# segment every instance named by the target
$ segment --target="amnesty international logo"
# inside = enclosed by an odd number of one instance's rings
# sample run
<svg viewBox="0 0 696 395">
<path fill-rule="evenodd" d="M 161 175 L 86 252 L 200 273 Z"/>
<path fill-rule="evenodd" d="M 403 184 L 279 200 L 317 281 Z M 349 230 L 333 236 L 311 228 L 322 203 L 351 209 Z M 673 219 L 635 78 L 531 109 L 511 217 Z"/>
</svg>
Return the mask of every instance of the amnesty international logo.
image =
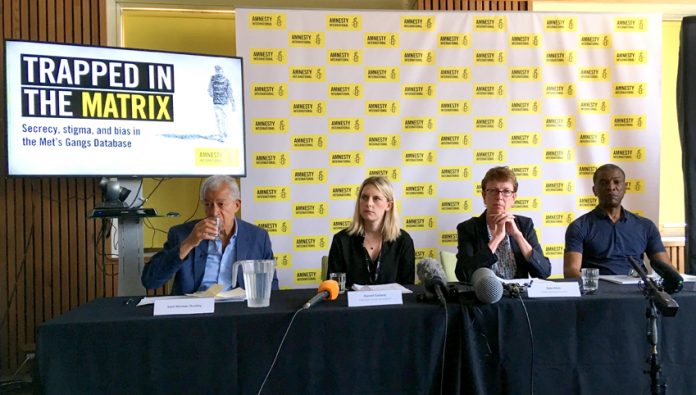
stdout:
<svg viewBox="0 0 696 395">
<path fill-rule="evenodd" d="M 288 32 L 288 46 L 293 47 L 324 47 L 325 37 L 323 32 Z"/>
<path fill-rule="evenodd" d="M 612 116 L 611 121 L 612 125 L 612 129 L 617 130 L 645 129 L 647 122 L 647 115 L 618 115 L 616 116 Z"/>
<path fill-rule="evenodd" d="M 437 152 L 434 150 L 405 150 L 402 154 L 402 163 L 405 165 L 430 165 L 436 163 L 437 159 Z"/>
<path fill-rule="evenodd" d="M 618 50 L 614 52 L 614 64 L 647 64 L 647 51 L 643 50 Z"/>
<path fill-rule="evenodd" d="M 579 77 L 580 81 L 593 81 L 597 82 L 604 81 L 609 81 L 611 78 L 611 72 L 609 68 L 605 67 L 579 67 Z"/>
<path fill-rule="evenodd" d="M 284 253 L 274 253 L 274 259 L 276 260 L 278 267 L 285 268 L 291 268 L 292 266 L 292 254 Z"/>
<path fill-rule="evenodd" d="M 437 229 L 437 216 L 407 216 L 403 218 L 404 230 L 410 231 L 433 230 Z"/>
<path fill-rule="evenodd" d="M 365 72 L 364 75 L 365 81 L 372 82 L 394 82 L 400 80 L 400 72 L 398 67 L 364 67 Z"/>
<path fill-rule="evenodd" d="M 436 259 L 438 254 L 438 252 L 436 248 L 416 248 L 415 250 L 415 254 L 416 260 L 417 262 L 423 259 L 427 258 Z"/>
<path fill-rule="evenodd" d="M 561 116 L 559 117 L 544 117 L 544 130 L 573 130 L 575 126 L 575 116 Z"/>
<path fill-rule="evenodd" d="M 368 168 L 366 172 L 366 177 L 379 176 L 386 177 L 392 182 L 400 182 L 401 178 L 401 167 L 381 167 L 379 168 Z"/>
<path fill-rule="evenodd" d="M 543 184 L 543 188 L 544 194 L 570 194 L 575 192 L 574 184 L 572 180 L 546 180 Z"/>
<path fill-rule="evenodd" d="M 541 81 L 541 69 L 538 67 L 510 67 L 508 76 L 510 81 Z"/>
<path fill-rule="evenodd" d="M 406 118 L 402 118 L 402 132 L 429 132 L 433 131 L 436 127 L 436 119 L 428 117 L 410 117 Z"/>
<path fill-rule="evenodd" d="M 544 246 L 543 244 L 544 255 L 549 258 L 559 258 L 563 257 L 564 251 L 564 244 L 545 244 Z"/>
<path fill-rule="evenodd" d="M 437 194 L 437 188 L 435 183 L 409 183 L 403 185 L 403 191 L 402 196 L 406 198 L 426 198 L 434 196 Z"/>
<path fill-rule="evenodd" d="M 541 39 L 539 34 L 510 34 L 508 43 L 509 47 L 514 48 L 539 48 L 541 44 Z"/>
<path fill-rule="evenodd" d="M 539 114 L 541 110 L 541 104 L 539 100 L 511 100 L 509 103 L 509 112 L 515 114 Z"/>
<path fill-rule="evenodd" d="M 397 134 L 381 134 L 379 135 L 366 135 L 366 145 L 368 149 L 393 149 L 400 148 L 401 144 L 401 140 L 400 139 L 401 135 Z"/>
<path fill-rule="evenodd" d="M 334 65 L 350 65 L 361 64 L 363 56 L 362 50 L 352 49 L 353 50 L 345 49 L 331 49 L 327 51 L 327 63 Z"/>
<path fill-rule="evenodd" d="M 571 148 L 560 149 L 558 148 L 551 149 L 544 149 L 543 154 L 544 162 L 571 162 L 574 157 L 574 150 Z"/>
<path fill-rule="evenodd" d="M 399 47 L 399 35 L 396 33 L 387 33 L 383 32 L 379 33 L 373 32 L 371 33 L 364 33 L 364 46 L 367 48 L 395 48 Z"/>
<path fill-rule="evenodd" d="M 332 233 L 336 233 L 340 231 L 349 227 L 352 222 L 352 218 L 332 218 L 330 222 L 330 230 Z"/>
<path fill-rule="evenodd" d="M 294 67 L 289 67 L 289 80 L 299 82 L 324 82 L 326 73 L 325 67 L 321 66 L 298 66 Z"/>
<path fill-rule="evenodd" d="M 329 164 L 332 166 L 362 166 L 364 159 L 364 154 L 360 151 L 339 151 L 335 152 L 329 152 Z"/>
<path fill-rule="evenodd" d="M 486 164 L 503 163 L 507 161 L 507 154 L 506 150 L 474 150 L 474 164 Z"/>
<path fill-rule="evenodd" d="M 263 84 L 256 83 L 252 83 L 251 88 L 252 98 L 257 99 L 283 99 L 287 97 L 288 92 L 288 88 L 287 84 L 283 83 L 261 83 Z"/>
<path fill-rule="evenodd" d="M 575 32 L 577 29 L 577 17 L 570 17 L 550 16 L 544 18 L 544 30 L 548 32 Z"/>
<path fill-rule="evenodd" d="M 506 16 L 487 16 L 475 16 L 473 20 L 473 30 L 476 32 L 501 32 L 506 31 L 507 27 L 507 20 Z"/>
<path fill-rule="evenodd" d="M 252 118 L 251 125 L 252 123 L 252 132 L 256 134 L 275 133 L 286 133 L 288 129 L 289 122 L 287 118 Z"/>
<path fill-rule="evenodd" d="M 610 48 L 612 45 L 612 39 L 611 35 L 607 34 L 583 34 L 579 36 L 579 46 L 582 48 Z"/>
<path fill-rule="evenodd" d="M 611 149 L 610 158 L 615 161 L 626 162 L 641 162 L 645 160 L 645 147 L 615 147 Z"/>
<path fill-rule="evenodd" d="M 308 100 L 304 101 L 291 101 L 290 106 L 291 114 L 295 116 L 320 116 L 325 115 L 326 111 L 326 102 L 319 100 Z"/>
<path fill-rule="evenodd" d="M 575 218 L 575 212 L 543 212 L 543 226 L 568 226 Z"/>
<path fill-rule="evenodd" d="M 293 238 L 294 243 L 294 250 L 297 251 L 325 250 L 329 248 L 328 237 L 325 235 L 318 236 L 297 236 Z"/>
<path fill-rule="evenodd" d="M 311 135 L 293 135 L 291 138 L 291 148 L 294 150 L 321 150 L 326 149 L 326 145 L 327 135 L 317 135 L 313 134 Z"/>
<path fill-rule="evenodd" d="M 518 196 L 511 208 L 512 211 L 538 211 L 541 207 L 541 199 L 538 197 Z"/>
<path fill-rule="evenodd" d="M 329 188 L 329 195 L 331 200 L 352 200 L 357 198 L 359 192 L 360 184 L 343 184 L 341 185 L 331 185 Z"/>
<path fill-rule="evenodd" d="M 285 186 L 260 186 L 254 188 L 254 202 L 267 202 L 290 201 L 290 192 L 289 187 Z"/>
<path fill-rule="evenodd" d="M 541 169 L 540 165 L 510 165 L 509 168 L 515 175 L 519 179 L 539 179 L 541 175 Z"/>
<path fill-rule="evenodd" d="M 441 115 L 461 115 L 470 113 L 471 107 L 471 101 L 467 100 L 448 101 L 440 100 L 438 103 L 438 113 Z"/>
<path fill-rule="evenodd" d="M 265 230 L 271 235 L 286 235 L 291 234 L 291 221 L 287 220 L 261 220 L 259 221 L 255 221 L 256 225 Z"/>
<path fill-rule="evenodd" d="M 389 116 L 398 115 L 400 111 L 400 101 L 386 100 L 388 101 L 365 101 L 365 110 L 367 115 L 384 115 Z"/>
<path fill-rule="evenodd" d="M 458 235 L 456 231 L 445 231 L 439 233 L 439 237 L 440 243 L 438 243 L 442 246 L 456 246 L 458 243 Z"/>
<path fill-rule="evenodd" d="M 471 146 L 472 135 L 469 133 L 448 133 L 446 134 L 440 134 L 438 141 L 438 148 L 467 148 Z"/>
<path fill-rule="evenodd" d="M 438 178 L 441 181 L 458 181 L 469 180 L 471 177 L 471 166 L 449 166 L 445 167 L 439 167 Z"/>
<path fill-rule="evenodd" d="M 648 23 L 647 18 L 637 17 L 625 17 L 614 17 L 614 31 L 629 32 L 646 32 L 648 28 Z"/>
<path fill-rule="evenodd" d="M 328 128 L 329 132 L 346 132 L 351 133 L 363 132 L 363 128 L 364 122 L 361 118 L 328 118 Z"/>
<path fill-rule="evenodd" d="M 436 84 L 402 84 L 402 98 L 431 98 L 435 96 L 436 88 Z"/>
<path fill-rule="evenodd" d="M 536 133 L 511 133 L 509 136 L 509 145 L 512 147 L 535 147 L 540 145 L 541 139 L 541 133 L 534 132 Z"/>
<path fill-rule="evenodd" d="M 468 198 L 462 198 L 458 199 L 439 199 L 439 205 L 438 205 L 440 213 L 466 213 L 471 211 L 472 205 L 472 199 Z"/>
<path fill-rule="evenodd" d="M 473 122 L 474 129 L 478 131 L 501 131 L 506 129 L 506 121 L 505 117 L 474 117 Z"/>
<path fill-rule="evenodd" d="M 355 14 L 357 15 L 344 14 L 346 15 L 327 15 L 326 20 L 326 30 L 336 30 L 340 31 L 351 30 L 362 30 L 362 16 Z"/>
<path fill-rule="evenodd" d="M 427 50 L 401 50 L 401 63 L 405 65 L 435 65 L 435 52 Z"/>
<path fill-rule="evenodd" d="M 504 64 L 506 61 L 506 56 L 504 51 L 474 51 L 473 58 L 473 62 L 478 65 L 489 64 Z"/>
<path fill-rule="evenodd" d="M 578 195 L 576 198 L 576 208 L 579 210 L 590 210 L 596 207 L 598 203 L 598 201 L 596 197 L 592 195 Z"/>
<path fill-rule="evenodd" d="M 629 193 L 644 193 L 646 188 L 645 187 L 646 183 L 644 179 L 626 179 L 625 184 L 626 182 L 626 192 Z"/>
<path fill-rule="evenodd" d="M 363 90 L 362 84 L 329 84 L 328 89 L 328 94 L 329 98 L 336 99 L 353 99 L 362 98 L 364 89 Z"/>
<path fill-rule="evenodd" d="M 294 270 L 294 284 L 298 285 L 309 284 L 314 284 L 319 283 L 323 280 L 320 277 L 321 273 L 321 269 L 309 269 L 305 270 Z"/>
<path fill-rule="evenodd" d="M 578 112 L 582 114 L 605 114 L 609 113 L 610 105 L 608 100 L 596 100 L 578 100 Z"/>
<path fill-rule="evenodd" d="M 586 178 L 590 177 L 591 178 L 596 170 L 599 166 L 600 165 L 594 164 L 577 164 L 577 171 L 576 173 L 578 178 Z"/>
<path fill-rule="evenodd" d="M 438 43 L 438 48 L 466 48 L 470 47 L 471 41 L 471 35 L 469 34 L 440 33 L 437 37 Z"/>
<path fill-rule="evenodd" d="M 576 144 L 580 146 L 605 146 L 609 144 L 609 136 L 607 132 L 578 132 L 577 135 Z"/>
<path fill-rule="evenodd" d="M 402 16 L 400 19 L 400 26 L 403 31 L 433 31 L 435 28 L 435 17 L 431 16 Z"/>
<path fill-rule="evenodd" d="M 326 217 L 327 215 L 328 207 L 326 202 L 301 202 L 292 204 L 293 216 L 295 218 L 307 218 Z"/>
<path fill-rule="evenodd" d="M 289 155 L 285 152 L 255 152 L 253 155 L 253 161 L 254 167 L 259 168 L 283 168 L 289 166 Z"/>
<path fill-rule="evenodd" d="M 327 179 L 327 170 L 319 168 L 305 168 L 301 169 L 293 169 L 291 173 L 292 181 L 295 184 L 317 184 L 326 183 Z"/>
<path fill-rule="evenodd" d="M 469 81 L 471 72 L 469 67 L 438 67 L 438 81 L 452 81 L 452 82 L 456 81 L 458 82 Z"/>
<path fill-rule="evenodd" d="M 575 84 L 570 83 L 566 84 L 544 84 L 544 93 L 545 97 L 564 97 L 566 98 L 575 97 L 576 87 L 575 89 Z"/>
<path fill-rule="evenodd" d="M 647 93 L 647 83 L 618 83 L 612 85 L 613 97 L 645 97 Z"/>
<path fill-rule="evenodd" d="M 286 15 L 281 13 L 249 13 L 248 18 L 248 27 L 251 29 L 286 29 Z"/>
<path fill-rule="evenodd" d="M 269 48 L 250 48 L 250 64 L 286 64 L 287 60 L 287 49 Z"/>
<path fill-rule="evenodd" d="M 479 98 L 500 98 L 506 96 L 506 90 L 504 84 L 475 84 L 473 89 L 474 97 Z"/>
<path fill-rule="evenodd" d="M 549 51 L 545 51 L 545 62 L 550 65 L 565 65 L 574 64 L 576 58 L 575 51 L 571 50 L 551 50 Z"/>
</svg>

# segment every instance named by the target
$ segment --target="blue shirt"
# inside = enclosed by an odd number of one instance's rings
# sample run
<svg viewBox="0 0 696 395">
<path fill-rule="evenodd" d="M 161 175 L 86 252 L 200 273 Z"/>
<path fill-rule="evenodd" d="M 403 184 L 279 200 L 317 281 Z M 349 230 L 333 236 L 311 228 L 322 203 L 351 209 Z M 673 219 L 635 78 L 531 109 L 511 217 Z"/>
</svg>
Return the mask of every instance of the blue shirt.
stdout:
<svg viewBox="0 0 696 395">
<path fill-rule="evenodd" d="M 208 241 L 208 251 L 203 279 L 198 291 L 203 291 L 207 289 L 212 285 L 218 283 L 224 286 L 223 291 L 231 289 L 232 277 L 237 275 L 237 273 L 231 273 L 232 266 L 236 259 L 236 248 L 237 232 L 238 228 L 235 222 L 235 232 L 225 250 L 221 252 L 222 246 L 222 242 L 220 239 Z"/>
<path fill-rule="evenodd" d="M 632 268 L 626 256 L 631 256 L 639 262 L 642 262 L 644 252 L 650 256 L 656 253 L 665 251 L 658 229 L 653 222 L 648 219 L 632 213 L 622 207 L 620 219 L 614 224 L 603 209 L 598 207 L 573 221 L 566 230 L 565 239 L 565 252 L 576 252 L 582 254 L 582 268 L 599 268 L 601 275 L 628 274 Z"/>
</svg>

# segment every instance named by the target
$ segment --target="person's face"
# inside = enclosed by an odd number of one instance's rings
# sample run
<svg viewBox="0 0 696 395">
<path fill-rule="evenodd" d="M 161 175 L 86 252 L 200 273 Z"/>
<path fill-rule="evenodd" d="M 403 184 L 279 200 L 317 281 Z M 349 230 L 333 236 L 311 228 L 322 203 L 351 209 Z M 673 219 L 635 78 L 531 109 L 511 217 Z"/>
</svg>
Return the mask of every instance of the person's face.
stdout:
<svg viewBox="0 0 696 395">
<path fill-rule="evenodd" d="M 230 188 L 224 184 L 216 189 L 207 189 L 203 202 L 205 208 L 206 216 L 211 217 L 220 217 L 225 230 L 230 230 L 232 226 L 235 216 L 241 205 L 241 201 L 238 199 L 232 199 L 230 192 Z"/>
<path fill-rule="evenodd" d="M 387 200 L 385 196 L 374 185 L 368 184 L 363 189 L 359 198 L 359 209 L 362 219 L 366 222 L 374 223 L 381 221 L 384 217 L 385 213 L 393 207 L 393 202 Z"/>
<path fill-rule="evenodd" d="M 606 169 L 599 172 L 595 183 L 592 188 L 594 195 L 598 198 L 599 206 L 603 208 L 614 208 L 620 206 L 625 193 L 625 179 L 622 173 L 619 169 Z"/>
<path fill-rule="evenodd" d="M 487 182 L 482 192 L 483 194 L 483 199 L 489 214 L 496 214 L 507 213 L 512 206 L 516 198 L 516 194 L 514 191 L 514 184 L 510 181 L 493 181 L 495 180 Z"/>
</svg>

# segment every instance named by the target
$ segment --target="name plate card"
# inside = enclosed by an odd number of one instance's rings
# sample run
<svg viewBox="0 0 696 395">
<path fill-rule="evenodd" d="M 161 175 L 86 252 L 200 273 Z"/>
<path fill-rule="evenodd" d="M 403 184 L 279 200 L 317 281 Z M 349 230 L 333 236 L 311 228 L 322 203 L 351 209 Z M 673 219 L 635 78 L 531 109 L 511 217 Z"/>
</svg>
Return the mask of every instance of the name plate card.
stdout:
<svg viewBox="0 0 696 395">
<path fill-rule="evenodd" d="M 213 313 L 214 311 L 215 301 L 213 297 L 208 297 L 206 298 L 185 298 L 165 299 L 155 300 L 154 305 L 154 316 L 163 315 L 181 315 L 194 314 Z"/>
<path fill-rule="evenodd" d="M 353 291 L 347 292 L 348 296 L 348 306 L 351 307 L 374 306 L 389 305 L 398 305 L 403 304 L 402 292 L 398 290 L 383 290 L 379 291 Z"/>
<path fill-rule="evenodd" d="M 528 288 L 527 293 L 529 298 L 539 298 L 562 297 L 579 297 L 581 296 L 578 282 L 550 282 L 544 281 L 542 282 L 533 282 L 531 286 Z"/>
</svg>

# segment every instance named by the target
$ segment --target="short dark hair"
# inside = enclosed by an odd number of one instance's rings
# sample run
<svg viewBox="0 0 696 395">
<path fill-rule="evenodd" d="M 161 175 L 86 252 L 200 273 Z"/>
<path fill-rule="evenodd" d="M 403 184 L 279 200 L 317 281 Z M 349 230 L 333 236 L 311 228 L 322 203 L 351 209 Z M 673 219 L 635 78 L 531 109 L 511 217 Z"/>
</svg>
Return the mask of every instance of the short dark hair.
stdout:
<svg viewBox="0 0 696 395">
<path fill-rule="evenodd" d="M 487 171 L 481 183 L 482 192 L 485 192 L 486 184 L 490 181 L 506 182 L 508 181 L 513 183 L 513 192 L 517 192 L 518 188 L 518 182 L 516 177 L 513 171 L 509 167 L 505 166 L 500 166 L 491 168 Z"/>
<path fill-rule="evenodd" d="M 603 171 L 608 170 L 619 170 L 621 173 L 625 181 L 626 176 L 624 171 L 620 167 L 616 165 L 611 163 L 608 163 L 601 166 L 596 169 L 593 175 L 593 185 L 596 185 L 597 183 L 598 174 Z"/>
</svg>

